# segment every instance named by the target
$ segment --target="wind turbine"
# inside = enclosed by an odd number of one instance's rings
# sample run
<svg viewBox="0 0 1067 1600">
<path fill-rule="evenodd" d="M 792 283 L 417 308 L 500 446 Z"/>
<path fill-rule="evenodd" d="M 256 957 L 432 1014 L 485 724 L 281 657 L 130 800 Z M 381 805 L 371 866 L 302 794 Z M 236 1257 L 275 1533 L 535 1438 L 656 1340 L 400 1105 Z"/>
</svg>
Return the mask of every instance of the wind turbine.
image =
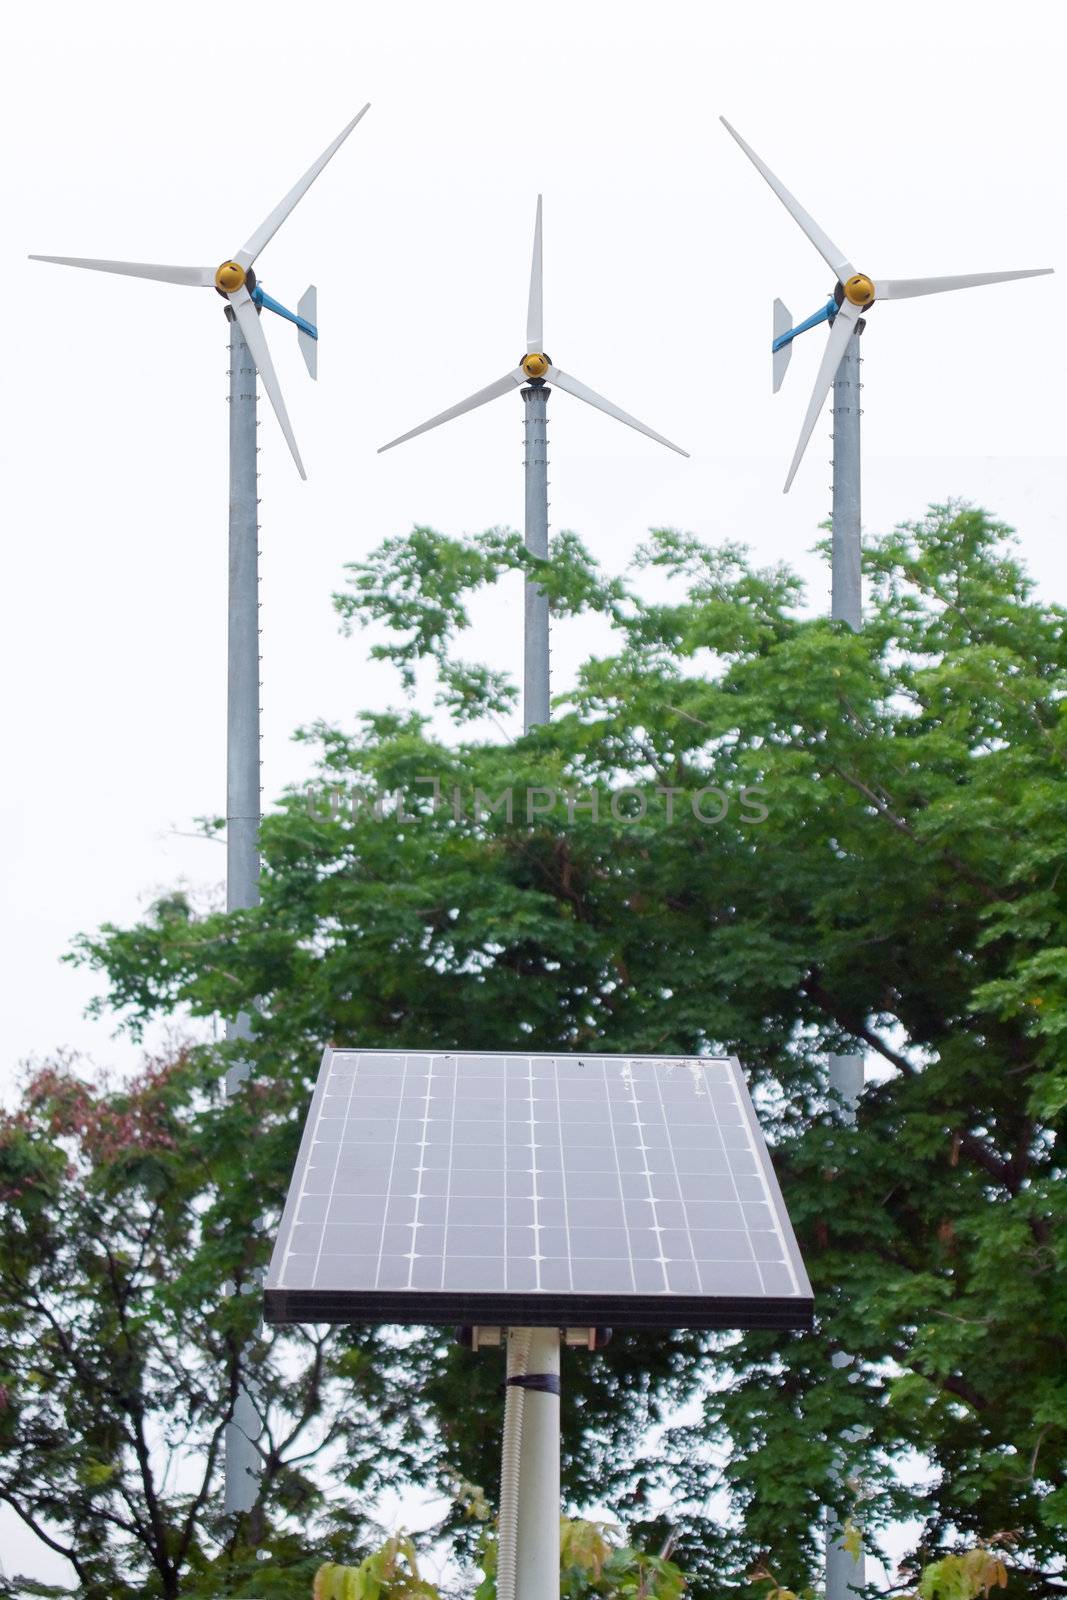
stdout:
<svg viewBox="0 0 1067 1600">
<path fill-rule="evenodd" d="M 485 388 L 379 448 L 379 454 L 520 387 L 525 405 L 525 545 L 532 555 L 548 559 L 547 439 L 545 426 L 550 383 L 685 457 L 688 453 L 553 364 L 544 350 L 543 319 L 542 196 L 537 200 L 527 320 L 527 352 L 517 367 Z M 525 587 L 524 677 L 524 731 L 549 720 L 549 625 L 548 596 L 529 579 Z"/>
<path fill-rule="evenodd" d="M 316 289 L 306 290 L 295 314 L 264 293 L 253 269 L 256 259 L 370 107 L 365 105 L 235 253 L 217 268 L 177 266 L 87 258 L 34 255 L 31 259 L 186 286 L 214 289 L 223 297 L 230 329 L 229 406 L 229 558 L 227 693 L 227 911 L 259 905 L 260 747 L 258 580 L 257 410 L 256 375 L 258 371 L 302 479 L 306 476 L 259 318 L 263 307 L 294 323 L 311 378 L 317 377 Z M 225 1512 L 250 1512 L 257 1498 L 259 1458 L 254 1442 L 263 1427 L 253 1398 L 242 1385 L 225 1436 Z M 227 1043 L 246 1040 L 252 1033 L 250 1015 L 241 1012 L 225 1029 Z M 250 1069 L 238 1060 L 226 1073 L 226 1093 L 234 1094 Z"/>
<path fill-rule="evenodd" d="M 774 307 L 773 384 L 776 393 L 785 375 L 794 338 L 824 321 L 830 322 L 830 333 L 783 490 L 788 493 L 829 390 L 836 384 L 834 412 L 834 601 L 832 614 L 849 622 L 853 628 L 861 627 L 860 550 L 859 356 L 855 337 L 864 329 L 864 315 L 879 301 L 900 300 L 1048 274 L 1054 269 L 1029 269 L 935 277 L 886 279 L 857 272 L 850 259 L 828 236 L 724 117 L 724 126 L 759 171 L 836 277 L 833 295 L 825 306 L 795 327 L 790 327 L 791 315 L 779 299 Z"/>
<path fill-rule="evenodd" d="M 832 548 L 832 616 L 858 631 L 862 627 L 859 360 L 858 339 L 865 326 L 863 315 L 879 300 L 905 299 L 1047 274 L 1052 268 L 908 279 L 882 279 L 860 273 L 723 116 L 724 126 L 759 171 L 835 275 L 835 289 L 828 303 L 795 327 L 784 302 L 775 299 L 773 311 L 772 378 L 774 393 L 779 390 L 789 363 L 794 338 L 825 321 L 830 323 L 830 333 L 783 491 L 788 493 L 831 385 L 834 389 Z M 844 1547 L 838 1525 L 831 1520 L 826 1528 L 825 1564 L 827 1600 L 850 1600 L 866 1581 L 864 1555 L 854 1555 Z M 834 1055 L 829 1058 L 828 1085 L 841 1102 L 843 1124 L 853 1126 L 857 1121 L 856 1107 L 864 1089 L 864 1055 Z M 848 1368 L 853 1357 L 838 1350 L 831 1358 L 834 1369 Z M 861 1428 L 846 1430 L 842 1442 L 854 1445 L 866 1432 Z"/>
<path fill-rule="evenodd" d="M 272 405 L 301 477 L 307 478 L 257 312 L 264 307 L 297 325 L 300 345 L 311 376 L 317 377 L 316 343 L 318 330 L 304 312 L 315 314 L 315 290 L 313 285 L 302 298 L 295 314 L 264 293 L 253 270 L 255 260 L 365 114 L 369 104 L 358 113 L 271 212 L 236 253 L 214 268 L 32 254 L 29 259 L 181 285 L 213 289 L 227 301 L 227 308 L 236 321 Z"/>
</svg>

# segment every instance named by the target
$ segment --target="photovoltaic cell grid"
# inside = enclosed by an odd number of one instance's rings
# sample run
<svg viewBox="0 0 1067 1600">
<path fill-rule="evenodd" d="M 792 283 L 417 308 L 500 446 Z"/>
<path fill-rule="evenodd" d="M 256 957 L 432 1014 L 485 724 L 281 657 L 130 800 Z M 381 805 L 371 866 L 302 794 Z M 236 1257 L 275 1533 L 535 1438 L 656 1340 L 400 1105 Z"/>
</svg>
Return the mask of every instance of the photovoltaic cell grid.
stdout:
<svg viewBox="0 0 1067 1600">
<path fill-rule="evenodd" d="M 812 1313 L 811 1291 L 739 1066 L 733 1059 L 326 1051 L 269 1271 L 265 1300 L 268 1321 L 445 1322 L 737 1327 L 809 1326 Z"/>
</svg>

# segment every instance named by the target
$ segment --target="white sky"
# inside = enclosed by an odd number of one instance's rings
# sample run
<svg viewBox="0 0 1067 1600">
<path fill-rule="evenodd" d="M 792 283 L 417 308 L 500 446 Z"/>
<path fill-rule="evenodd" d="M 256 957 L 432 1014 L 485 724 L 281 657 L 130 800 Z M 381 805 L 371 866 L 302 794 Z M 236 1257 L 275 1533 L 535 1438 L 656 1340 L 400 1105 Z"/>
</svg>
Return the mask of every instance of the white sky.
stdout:
<svg viewBox="0 0 1067 1600">
<path fill-rule="evenodd" d="M 1062 30 L 1060 9 L 1031 0 L 901 0 L 890 10 L 623 0 L 545 0 L 530 9 L 472 0 L 293 9 L 268 0 L 247 11 L 56 0 L 9 14 L 0 83 L 5 142 L 3 296 L 7 308 L 3 430 L 7 539 L 2 645 L 8 775 L 2 791 L 5 1007 L 0 1083 L 10 1086 L 20 1061 L 66 1044 L 123 1067 L 135 1052 L 81 1015 L 94 984 L 57 963 L 76 931 L 133 919 L 163 886 L 221 886 L 223 849 L 174 834 L 224 807 L 227 347 L 221 304 L 207 293 L 27 263 L 27 251 L 213 265 L 233 251 L 365 99 L 373 110 L 256 264 L 265 288 L 292 307 L 309 280 L 319 285 L 320 383 L 309 384 L 290 327 L 263 319 L 311 480 L 300 484 L 269 408 L 261 404 L 264 798 L 308 770 L 294 727 L 400 699 L 393 677 L 338 634 L 328 599 L 345 563 L 419 520 L 453 533 L 522 520 L 521 401 L 516 395 L 378 459 L 376 446 L 511 369 L 523 351 L 534 196 L 545 192 L 546 347 L 560 365 L 693 452 L 687 462 L 557 392 L 550 403 L 552 525 L 576 529 L 609 567 L 622 562 L 653 522 L 746 540 L 768 559 L 791 558 L 812 578 L 811 605 L 826 604 L 826 578 L 807 553 L 829 508 L 829 417 L 818 428 L 791 495 L 780 492 L 825 335 L 800 341 L 782 394 L 770 395 L 770 302 L 779 293 L 800 319 L 824 303 L 831 275 L 716 119 L 725 112 L 861 269 L 888 277 L 1064 264 Z M 875 307 L 864 340 L 865 526 L 878 530 L 952 494 L 977 500 L 1019 527 L 1026 557 L 1049 597 L 1065 592 L 1061 278 Z M 494 604 L 464 654 L 519 665 L 518 612 Z M 588 641 L 580 627 L 556 639 L 557 686 Z"/>
</svg>

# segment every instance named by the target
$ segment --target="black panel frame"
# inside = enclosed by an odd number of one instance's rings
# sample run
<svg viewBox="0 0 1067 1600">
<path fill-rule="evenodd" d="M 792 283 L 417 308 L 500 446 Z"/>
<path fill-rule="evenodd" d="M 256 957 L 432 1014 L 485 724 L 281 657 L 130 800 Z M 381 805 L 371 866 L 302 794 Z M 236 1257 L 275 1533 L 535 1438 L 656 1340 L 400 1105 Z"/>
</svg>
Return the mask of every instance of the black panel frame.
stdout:
<svg viewBox="0 0 1067 1600">
<path fill-rule="evenodd" d="M 566 1294 L 543 1291 L 527 1294 L 464 1293 L 444 1290 L 357 1291 L 276 1288 L 265 1291 L 265 1320 L 273 1325 L 308 1323 L 515 1326 L 610 1326 L 615 1329 L 676 1328 L 750 1330 L 759 1329 L 810 1330 L 813 1320 L 813 1300 L 800 1297 L 774 1298 L 710 1297 L 675 1294 L 646 1295 Z"/>
</svg>

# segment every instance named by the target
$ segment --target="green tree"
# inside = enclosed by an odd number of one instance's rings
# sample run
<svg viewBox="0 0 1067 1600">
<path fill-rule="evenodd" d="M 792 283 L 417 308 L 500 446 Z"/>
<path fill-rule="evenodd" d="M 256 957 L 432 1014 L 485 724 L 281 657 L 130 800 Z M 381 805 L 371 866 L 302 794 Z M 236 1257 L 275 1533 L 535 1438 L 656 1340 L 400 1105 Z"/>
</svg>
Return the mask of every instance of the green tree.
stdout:
<svg viewBox="0 0 1067 1600">
<path fill-rule="evenodd" d="M 306 1595 L 323 1548 L 346 1554 L 374 1529 L 361 1515 L 360 1502 L 397 1471 L 412 1436 L 403 1378 L 376 1334 L 353 1335 L 341 1345 L 323 1329 L 266 1330 L 260 1325 L 256 1247 L 257 1197 L 241 1152 L 258 1145 L 268 1163 L 289 1100 L 263 1082 L 220 1116 L 202 1059 L 181 1051 L 120 1086 L 90 1085 L 64 1061 L 37 1070 L 26 1085 L 20 1108 L 0 1123 L 0 1204 L 5 1212 L 0 1280 L 0 1496 L 49 1547 L 69 1558 L 80 1597 L 109 1600 L 147 1596 Z M 240 1384 L 252 1382 L 267 1422 L 262 1445 L 265 1494 L 254 1515 L 235 1530 L 218 1513 L 222 1435 Z M 327 1505 L 306 1468 L 322 1452 L 341 1455 L 337 1478 L 356 1493 Z M 18 1579 L 4 1593 L 65 1593 Z M 319 1539 L 318 1556 L 294 1530 L 302 1523 Z"/>
<path fill-rule="evenodd" d="M 685 1590 L 685 1576 L 664 1553 L 654 1555 L 633 1548 L 620 1539 L 618 1527 L 580 1519 L 560 1519 L 560 1593 L 563 1600 L 680 1600 Z M 316 1575 L 312 1600 L 440 1600 L 447 1592 L 422 1577 L 414 1542 L 405 1535 L 393 1535 L 355 1567 L 334 1563 L 323 1564 Z M 483 1525 L 477 1543 L 476 1560 L 484 1575 L 475 1592 L 475 1600 L 495 1600 L 498 1545 L 495 1527 Z"/>
<path fill-rule="evenodd" d="M 1065 613 L 1038 601 L 1003 528 L 980 511 L 949 505 L 874 542 L 866 554 L 870 601 L 864 633 L 803 616 L 797 578 L 671 530 L 655 532 L 629 577 L 605 579 L 570 534 L 539 564 L 506 532 L 468 543 L 418 529 L 355 566 L 337 606 L 347 623 L 386 625 L 373 648 L 409 675 L 424 658 L 438 664 L 442 701 L 471 731 L 444 743 L 411 710 L 362 718 L 356 730 L 313 727 L 320 781 L 314 807 L 294 791 L 265 823 L 262 907 L 200 918 L 173 895 L 144 923 L 82 939 L 78 954 L 106 979 L 102 1002 L 137 1027 L 181 1008 L 199 1017 L 257 1007 L 251 1093 L 226 1108 L 210 1098 L 222 1051 L 189 1053 L 195 1083 L 177 1140 L 213 1153 L 179 1279 L 211 1286 L 211 1308 L 181 1325 L 199 1353 L 235 1310 L 218 1285 L 263 1263 L 322 1044 L 737 1053 L 748 1074 L 815 1286 L 818 1318 L 813 1334 L 618 1335 L 603 1355 L 567 1354 L 563 1483 L 569 1507 L 607 1506 L 644 1549 L 672 1534 L 695 1596 L 727 1595 L 763 1560 L 794 1593 L 817 1580 L 823 1507 L 854 1520 L 873 1549 L 894 1520 L 918 1518 L 917 1562 L 936 1563 L 1003 1529 L 1016 1532 L 1008 1588 L 1036 1598 L 1063 1593 L 1067 1487 L 1062 1129 L 1067 1093 L 1067 925 L 1063 911 Z M 499 1370 L 432 1329 L 403 1339 L 346 1328 L 322 1341 L 332 1386 L 315 1397 L 322 1424 L 346 1427 L 343 1469 L 302 1475 L 321 1524 L 364 1551 L 353 1495 L 389 1478 L 433 1484 L 445 1472 L 494 1483 L 500 1427 Z M 599 613 L 615 628 L 616 649 L 585 661 L 553 724 L 511 744 L 487 739 L 479 721 L 514 698 L 497 673 L 457 658 L 469 594 L 521 566 L 546 583 L 557 618 Z M 0 1490 L 96 1550 L 112 1536 L 93 1508 L 65 1515 L 72 1472 L 44 1500 L 18 1476 L 27 1438 L 11 1424 Z M 97 1212 L 59 1224 L 60 1196 L 41 1177 L 4 1194 L 15 1229 L 66 1229 L 64 1248 L 79 1251 Z M 825 1053 L 858 1048 L 875 1068 L 854 1130 L 838 1125 L 825 1092 Z M 294 1537 L 279 1471 L 245 1540 Z M 474 798 L 555 789 L 558 803 L 532 818 Z M 197 1438 L 204 1447 L 229 1367 L 205 1376 Z M 9 1132 L 57 1163 L 65 1140 L 35 1125 Z M 862 1429 L 835 1489 L 834 1452 L 844 1429 Z M 223 1560 L 219 1528 L 199 1519 L 204 1562 Z M 374 1421 L 380 1406 L 402 1432 L 392 1459 Z M 289 1374 L 309 1367 L 297 1335 L 285 1335 Z M 4 1242 L 0 1273 L 5 1301 L 19 1252 Z M 269 1398 L 280 1420 L 293 1409 L 281 1380 Z M 854 1359 L 832 1382 L 829 1355 L 841 1349 Z M 608 796 L 624 782 L 645 792 L 619 804 Z"/>
</svg>

